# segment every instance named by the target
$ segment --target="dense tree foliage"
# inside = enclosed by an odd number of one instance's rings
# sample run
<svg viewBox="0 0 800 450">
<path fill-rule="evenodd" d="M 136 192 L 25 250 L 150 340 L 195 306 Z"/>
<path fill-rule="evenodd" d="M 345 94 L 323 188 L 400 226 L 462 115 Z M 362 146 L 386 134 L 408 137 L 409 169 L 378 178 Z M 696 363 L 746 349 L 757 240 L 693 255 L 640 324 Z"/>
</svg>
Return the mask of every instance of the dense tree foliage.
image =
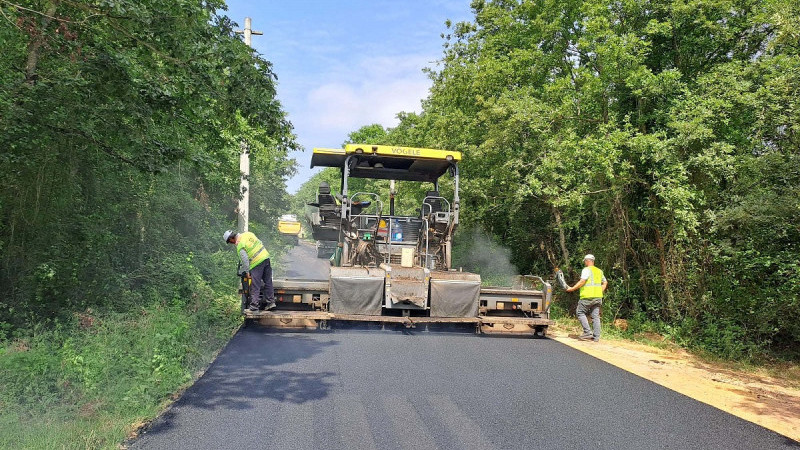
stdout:
<svg viewBox="0 0 800 450">
<path fill-rule="evenodd" d="M 294 168 L 286 153 L 296 147 L 290 124 L 275 97 L 275 78 L 269 62 L 240 42 L 229 19 L 217 11 L 225 8 L 222 1 L 104 1 L 21 0 L 0 2 L 0 41 L 4 50 L 0 58 L 0 244 L 0 313 L 1 337 L 19 327 L 93 305 L 110 305 L 118 309 L 147 302 L 154 292 L 173 292 L 177 300 L 189 292 L 173 291 L 174 286 L 190 285 L 195 266 L 205 275 L 219 267 L 220 232 L 234 225 L 238 185 L 238 156 L 241 140 L 247 141 L 252 155 L 251 216 L 256 228 L 278 214 L 281 200 L 286 198 L 284 181 Z"/>
<path fill-rule="evenodd" d="M 220 12 L 225 3 L 152 0 L 17 0 L 0 2 L 0 228 L 0 422 L 0 447 L 114 447 L 135 429 L 135 424 L 157 415 L 166 399 L 205 366 L 240 323 L 233 251 L 222 246 L 221 232 L 235 227 L 241 143 L 245 141 L 251 153 L 251 228 L 269 243 L 274 218 L 286 207 L 285 179 L 294 168 L 286 153 L 297 145 L 275 94 L 275 77 L 267 60 L 250 50 L 233 31 L 234 24 Z"/>
<path fill-rule="evenodd" d="M 800 4 L 790 0 L 655 0 L 473 1 L 474 21 L 450 24 L 441 62 L 429 72 L 434 84 L 421 114 L 400 114 L 400 124 L 388 132 L 387 143 L 463 150 L 462 216 L 466 225 L 479 224 L 512 250 L 513 260 L 522 272 L 549 273 L 557 266 L 567 267 L 574 280 L 583 253 L 595 253 L 612 286 L 605 310 L 606 318 L 628 317 L 636 324 L 661 323 L 661 330 L 730 358 L 800 348 L 800 286 L 797 260 L 800 247 L 800 102 Z"/>
</svg>

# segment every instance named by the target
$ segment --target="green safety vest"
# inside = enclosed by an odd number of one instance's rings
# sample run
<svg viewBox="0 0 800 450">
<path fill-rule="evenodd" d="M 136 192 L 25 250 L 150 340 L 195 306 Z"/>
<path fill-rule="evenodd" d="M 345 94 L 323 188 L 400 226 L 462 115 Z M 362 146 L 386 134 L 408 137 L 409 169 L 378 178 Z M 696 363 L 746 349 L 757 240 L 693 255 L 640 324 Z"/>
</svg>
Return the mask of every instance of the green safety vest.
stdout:
<svg viewBox="0 0 800 450">
<path fill-rule="evenodd" d="M 269 254 L 259 239 L 251 232 L 244 232 L 239 235 L 239 239 L 237 245 L 237 254 L 243 249 L 246 250 L 250 263 L 249 269 L 251 270 L 259 264 L 269 258 Z"/>
<path fill-rule="evenodd" d="M 587 279 L 585 284 L 580 289 L 580 299 L 589 298 L 602 298 L 603 294 L 602 285 L 603 271 L 595 266 L 588 266 L 592 273 L 591 277 Z"/>
</svg>

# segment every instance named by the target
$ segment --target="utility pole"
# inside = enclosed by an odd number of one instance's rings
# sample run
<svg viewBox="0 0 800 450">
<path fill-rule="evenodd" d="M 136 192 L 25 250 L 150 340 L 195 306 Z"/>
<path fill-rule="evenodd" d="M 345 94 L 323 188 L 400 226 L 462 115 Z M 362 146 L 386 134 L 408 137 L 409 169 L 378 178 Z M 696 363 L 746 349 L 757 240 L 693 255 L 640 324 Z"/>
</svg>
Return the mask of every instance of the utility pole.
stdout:
<svg viewBox="0 0 800 450">
<path fill-rule="evenodd" d="M 250 174 L 249 147 L 247 141 L 243 140 L 240 143 L 240 198 L 238 208 L 238 231 L 243 232 L 248 231 L 249 217 L 249 178 Z M 251 18 L 246 16 L 244 24 L 244 30 L 236 30 L 236 34 L 243 34 L 245 43 L 248 47 L 252 47 L 251 35 L 263 35 L 262 31 L 253 31 L 251 27 Z"/>
</svg>

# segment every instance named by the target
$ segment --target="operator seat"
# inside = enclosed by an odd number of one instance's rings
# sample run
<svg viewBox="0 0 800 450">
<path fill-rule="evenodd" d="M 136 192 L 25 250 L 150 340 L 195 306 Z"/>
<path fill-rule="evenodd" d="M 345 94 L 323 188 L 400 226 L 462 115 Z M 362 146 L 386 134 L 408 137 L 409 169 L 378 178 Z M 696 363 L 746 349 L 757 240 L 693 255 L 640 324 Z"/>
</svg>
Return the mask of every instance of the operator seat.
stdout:
<svg viewBox="0 0 800 450">
<path fill-rule="evenodd" d="M 331 190 L 330 185 L 326 182 L 321 182 L 318 189 L 318 194 L 317 199 L 320 206 L 325 205 L 336 205 L 337 203 L 335 197 L 331 194 Z"/>
</svg>

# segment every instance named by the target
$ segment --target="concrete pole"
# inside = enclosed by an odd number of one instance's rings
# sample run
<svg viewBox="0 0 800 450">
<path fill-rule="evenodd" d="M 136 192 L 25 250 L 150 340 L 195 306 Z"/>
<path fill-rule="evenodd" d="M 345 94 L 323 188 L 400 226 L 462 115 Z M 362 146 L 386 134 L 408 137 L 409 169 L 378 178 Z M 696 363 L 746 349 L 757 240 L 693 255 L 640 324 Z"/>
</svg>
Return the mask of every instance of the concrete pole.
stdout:
<svg viewBox="0 0 800 450">
<path fill-rule="evenodd" d="M 249 178 L 250 172 L 249 167 L 250 163 L 249 158 L 249 147 L 246 141 L 242 140 L 240 143 L 240 184 L 239 193 L 238 216 L 238 232 L 244 232 L 248 231 L 249 219 Z"/>
<path fill-rule="evenodd" d="M 249 178 L 250 174 L 249 147 L 246 141 L 242 140 L 240 144 L 240 181 L 238 213 L 238 231 L 243 232 L 248 231 L 249 221 Z M 252 47 L 251 35 L 263 35 L 263 32 L 251 30 L 251 17 L 246 17 L 244 30 L 236 30 L 236 34 L 243 34 L 245 43 L 248 47 Z"/>
</svg>

